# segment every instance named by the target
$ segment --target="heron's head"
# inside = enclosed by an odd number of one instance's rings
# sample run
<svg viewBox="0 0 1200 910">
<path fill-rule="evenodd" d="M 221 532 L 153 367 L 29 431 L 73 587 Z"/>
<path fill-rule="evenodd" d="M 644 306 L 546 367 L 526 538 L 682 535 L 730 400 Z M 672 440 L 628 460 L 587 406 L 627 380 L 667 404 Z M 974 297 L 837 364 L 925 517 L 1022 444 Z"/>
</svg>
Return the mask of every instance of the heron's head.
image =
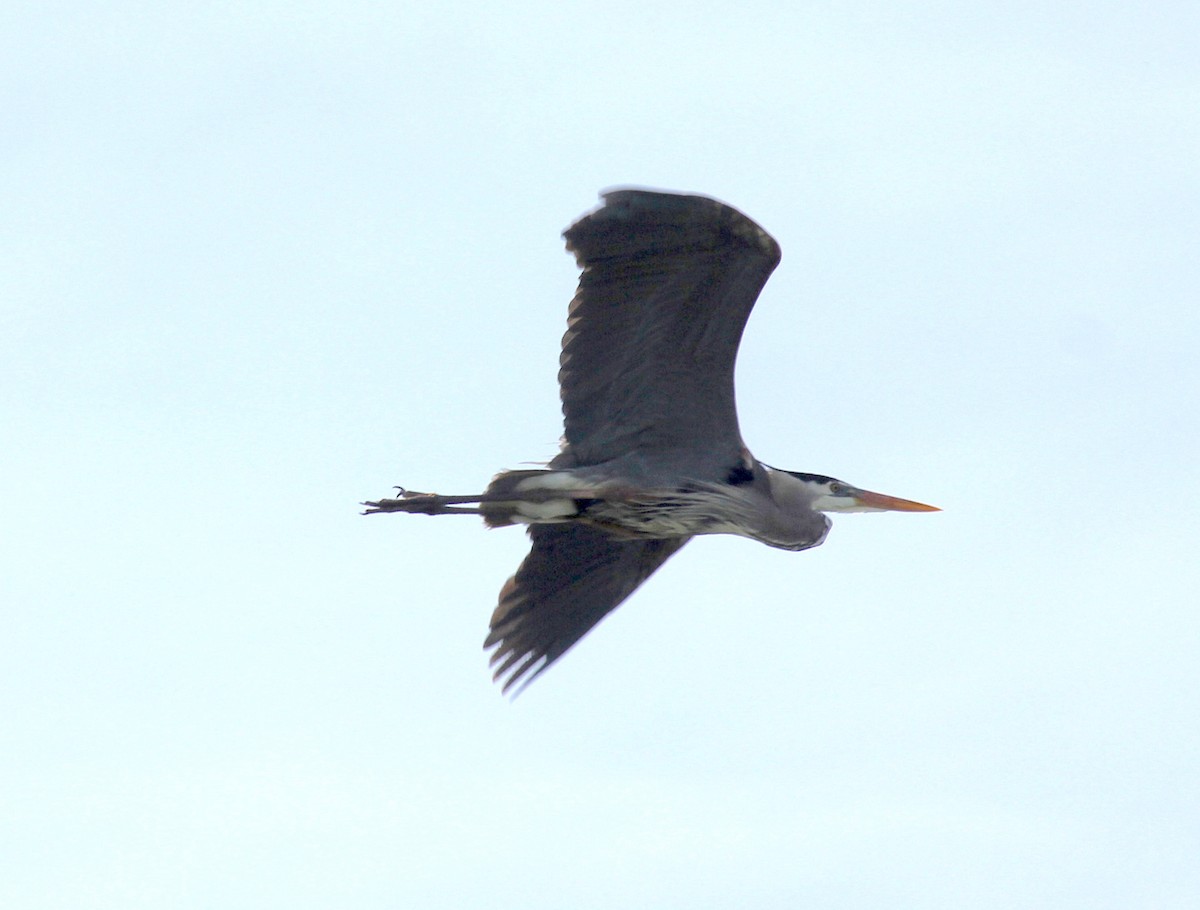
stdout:
<svg viewBox="0 0 1200 910">
<path fill-rule="evenodd" d="M 811 496 L 811 508 L 823 512 L 867 512 L 890 511 L 928 512 L 941 510 L 937 507 L 860 489 L 837 479 L 822 475 L 787 471 L 791 476 L 805 485 Z"/>
</svg>

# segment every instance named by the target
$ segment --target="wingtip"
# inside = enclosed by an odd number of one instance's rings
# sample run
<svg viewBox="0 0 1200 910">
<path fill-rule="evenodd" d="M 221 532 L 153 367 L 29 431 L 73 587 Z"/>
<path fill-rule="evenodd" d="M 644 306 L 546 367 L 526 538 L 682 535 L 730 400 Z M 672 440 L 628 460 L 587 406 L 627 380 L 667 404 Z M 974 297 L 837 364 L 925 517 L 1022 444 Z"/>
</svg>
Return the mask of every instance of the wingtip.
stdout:
<svg viewBox="0 0 1200 910">
<path fill-rule="evenodd" d="M 604 231 L 615 223 L 633 223 L 640 220 L 652 223 L 672 224 L 694 230 L 707 223 L 707 230 L 717 228 L 746 245 L 759 250 L 771 261 L 773 269 L 781 257 L 780 246 L 768 232 L 738 209 L 719 199 L 707 195 L 624 185 L 606 189 L 600 192 L 601 203 L 578 218 L 563 233 L 567 249 L 574 255 L 579 266 L 584 268 L 586 256 L 581 248 L 590 229 Z M 698 218 L 699 211 L 707 214 Z"/>
<path fill-rule="evenodd" d="M 515 650 L 504 650 L 503 646 L 492 655 L 489 664 L 493 666 L 500 660 L 500 665 L 493 670 L 492 681 L 501 685 L 501 694 L 513 698 L 521 694 L 550 664 L 545 655 Z"/>
</svg>

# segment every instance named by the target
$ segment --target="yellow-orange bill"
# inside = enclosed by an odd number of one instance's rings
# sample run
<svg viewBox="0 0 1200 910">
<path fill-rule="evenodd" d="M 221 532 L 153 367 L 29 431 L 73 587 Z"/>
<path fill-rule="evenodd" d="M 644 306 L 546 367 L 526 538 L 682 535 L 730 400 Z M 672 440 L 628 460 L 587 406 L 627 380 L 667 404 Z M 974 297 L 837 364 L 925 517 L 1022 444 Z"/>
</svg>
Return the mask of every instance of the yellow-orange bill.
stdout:
<svg viewBox="0 0 1200 910">
<path fill-rule="evenodd" d="M 939 507 L 868 491 L 859 491 L 856 497 L 859 503 L 863 506 L 875 509 L 896 511 L 919 512 L 928 512 L 941 511 Z"/>
</svg>

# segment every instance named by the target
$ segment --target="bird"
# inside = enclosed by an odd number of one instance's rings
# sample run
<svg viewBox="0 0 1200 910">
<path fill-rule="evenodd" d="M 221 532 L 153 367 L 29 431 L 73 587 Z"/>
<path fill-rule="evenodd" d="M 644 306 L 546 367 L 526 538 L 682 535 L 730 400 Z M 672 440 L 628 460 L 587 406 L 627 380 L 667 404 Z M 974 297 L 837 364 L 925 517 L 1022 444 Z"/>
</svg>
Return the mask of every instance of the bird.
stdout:
<svg viewBox="0 0 1200 910">
<path fill-rule="evenodd" d="M 450 496 L 397 488 L 394 497 L 364 503 L 365 513 L 478 514 L 489 528 L 524 524 L 532 542 L 531 551 L 501 589 L 484 645 L 501 692 L 520 691 L 553 664 L 695 536 L 736 534 L 785 550 L 798 551 L 821 545 L 831 527 L 827 512 L 936 512 L 937 507 L 864 490 L 827 475 L 778 469 L 756 459 L 742 440 L 735 407 L 734 372 L 739 344 L 751 310 L 781 256 L 779 244 L 763 228 L 736 209 L 711 197 L 622 187 L 601 193 L 602 204 L 573 223 L 562 234 L 581 271 L 562 340 L 558 378 L 564 421 L 559 453 L 541 468 L 500 471 L 481 494 Z"/>
</svg>

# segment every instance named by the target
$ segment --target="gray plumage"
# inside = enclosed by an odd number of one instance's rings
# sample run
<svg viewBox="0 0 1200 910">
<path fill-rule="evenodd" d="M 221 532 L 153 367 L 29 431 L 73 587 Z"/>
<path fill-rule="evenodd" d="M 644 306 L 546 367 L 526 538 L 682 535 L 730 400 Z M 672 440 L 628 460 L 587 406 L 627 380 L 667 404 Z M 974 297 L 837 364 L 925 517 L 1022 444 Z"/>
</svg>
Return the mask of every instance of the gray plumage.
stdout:
<svg viewBox="0 0 1200 910">
<path fill-rule="evenodd" d="M 446 496 L 402 491 L 400 498 L 367 503 L 368 512 L 400 511 L 429 514 L 481 514 L 489 527 L 528 523 L 533 549 L 502 589 L 485 644 L 504 690 L 533 681 L 696 534 L 735 533 L 796 551 L 822 543 L 830 526 L 824 511 L 934 508 L 863 491 L 826 476 L 776 470 L 757 461 L 742 442 L 736 416 L 734 370 L 738 346 L 753 304 L 780 258 L 779 246 L 761 227 L 729 206 L 705 197 L 633 190 L 605 192 L 603 205 L 569 227 L 564 236 L 582 271 L 563 340 L 559 376 L 565 428 L 561 451 L 544 470 L 502 471 L 482 495 Z"/>
<path fill-rule="evenodd" d="M 738 428 L 734 395 L 734 367 L 738 346 L 753 305 L 780 258 L 780 248 L 764 230 L 734 209 L 707 198 L 624 190 L 604 194 L 605 205 L 575 223 L 563 234 L 582 271 L 577 292 L 570 305 L 560 361 L 559 380 L 565 421 L 563 465 L 569 456 L 582 466 L 635 454 L 652 466 L 659 451 L 672 453 L 671 469 L 710 479 L 740 461 L 744 447 Z"/>
</svg>

